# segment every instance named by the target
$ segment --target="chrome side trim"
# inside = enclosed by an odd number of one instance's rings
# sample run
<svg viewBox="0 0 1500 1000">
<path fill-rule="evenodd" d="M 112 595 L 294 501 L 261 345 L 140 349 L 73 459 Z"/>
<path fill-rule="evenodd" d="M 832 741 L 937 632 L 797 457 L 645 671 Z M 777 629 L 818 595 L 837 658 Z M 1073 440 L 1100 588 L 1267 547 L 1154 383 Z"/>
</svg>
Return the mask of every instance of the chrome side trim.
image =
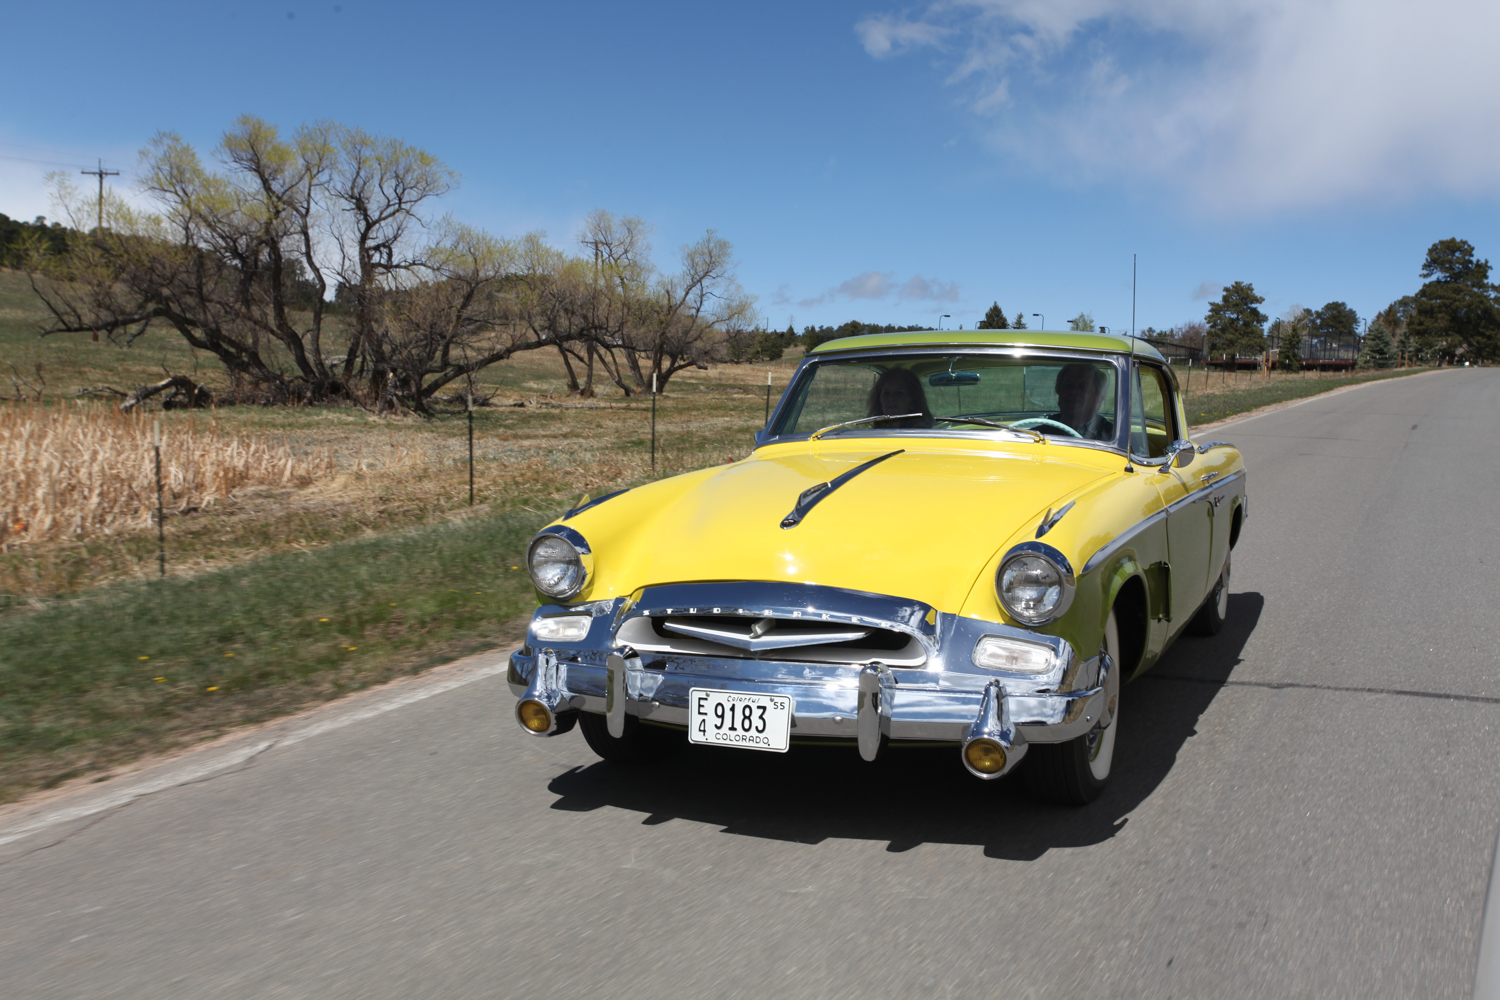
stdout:
<svg viewBox="0 0 1500 1000">
<path fill-rule="evenodd" d="M 1216 447 L 1235 447 L 1232 443 L 1225 441 L 1214 441 L 1199 445 L 1196 448 L 1198 454 L 1204 454 L 1209 450 Z"/>
<path fill-rule="evenodd" d="M 1206 474 L 1201 481 L 1205 484 L 1173 502 L 1165 509 L 1169 512 L 1174 512 L 1192 503 L 1205 499 L 1207 495 L 1221 489 L 1238 480 L 1244 478 L 1245 472 L 1242 470 L 1221 480 L 1217 479 L 1211 474 Z"/>
<path fill-rule="evenodd" d="M 1086 575 L 1095 569 L 1119 550 L 1131 542 L 1136 536 L 1164 520 L 1168 514 L 1168 508 L 1165 507 L 1131 527 L 1100 548 L 1086 561 L 1081 574 Z"/>
<path fill-rule="evenodd" d="M 876 465 L 904 452 L 905 449 L 898 449 L 863 463 L 829 481 L 811 487 L 800 494 L 793 509 L 780 523 L 781 528 L 786 529 L 796 526 L 821 501 L 852 479 Z"/>
<path fill-rule="evenodd" d="M 1035 537 L 1040 538 L 1048 533 L 1075 505 L 1077 501 L 1071 501 L 1054 512 L 1050 507 L 1037 529 Z"/>
<path fill-rule="evenodd" d="M 1183 507 L 1204 498 L 1204 495 L 1223 488 L 1229 484 L 1245 477 L 1245 471 L 1241 470 L 1222 480 L 1200 488 L 1186 495 L 1134 525 L 1100 548 L 1085 563 L 1080 575 L 1085 575 L 1092 571 L 1145 530 L 1153 526 Z"/>
</svg>

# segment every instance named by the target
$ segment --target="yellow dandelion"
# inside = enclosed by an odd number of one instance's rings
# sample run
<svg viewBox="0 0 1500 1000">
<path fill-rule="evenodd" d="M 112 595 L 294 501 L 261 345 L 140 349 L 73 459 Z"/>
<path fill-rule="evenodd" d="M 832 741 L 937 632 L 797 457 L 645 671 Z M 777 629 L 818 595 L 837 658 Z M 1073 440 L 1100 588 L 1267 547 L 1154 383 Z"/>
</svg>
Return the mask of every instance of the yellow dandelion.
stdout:
<svg viewBox="0 0 1500 1000">
<path fill-rule="evenodd" d="M 219 690 L 219 686 L 212 686 L 205 689 L 210 692 Z"/>
<path fill-rule="evenodd" d="M 346 648 L 350 651 L 356 651 L 358 647 L 354 646 L 350 646 Z"/>
<path fill-rule="evenodd" d="M 391 602 L 389 606 L 394 607 L 398 606 L 395 602 Z"/>
<path fill-rule="evenodd" d="M 319 621 L 322 622 L 327 622 L 331 619 L 325 618 L 320 618 Z"/>
<path fill-rule="evenodd" d="M 519 569 L 519 566 L 511 566 L 510 569 L 514 571 Z"/>
<path fill-rule="evenodd" d="M 224 654 L 226 658 L 227 657 L 232 657 L 236 654 L 232 653 L 228 653 Z"/>
<path fill-rule="evenodd" d="M 164 677 L 156 677 L 152 679 L 156 682 L 165 682 L 167 679 Z"/>
<path fill-rule="evenodd" d="M 142 656 L 138 657 L 139 660 L 144 661 L 149 660 L 149 656 Z"/>
</svg>

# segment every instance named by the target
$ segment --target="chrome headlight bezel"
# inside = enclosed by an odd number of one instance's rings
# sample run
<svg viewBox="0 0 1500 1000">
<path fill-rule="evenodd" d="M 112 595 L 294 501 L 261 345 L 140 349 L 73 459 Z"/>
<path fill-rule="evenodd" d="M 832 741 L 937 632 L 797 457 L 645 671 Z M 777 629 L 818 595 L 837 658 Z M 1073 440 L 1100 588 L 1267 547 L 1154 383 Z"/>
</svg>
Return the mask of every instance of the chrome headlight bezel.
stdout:
<svg viewBox="0 0 1500 1000">
<path fill-rule="evenodd" d="M 590 546 L 584 537 L 574 529 L 559 524 L 544 529 L 535 536 L 529 544 L 526 556 L 526 568 L 535 588 L 547 597 L 560 602 L 568 601 L 584 591 L 592 580 L 594 567 L 594 559 Z M 578 570 L 563 588 L 554 590 L 544 586 L 538 575 L 534 564 L 537 551 L 540 545 L 550 539 L 559 540 L 572 548 Z"/>
<path fill-rule="evenodd" d="M 1011 617 L 1027 626 L 1041 626 L 1056 620 L 1066 613 L 1073 601 L 1076 591 L 1076 577 L 1069 561 L 1060 551 L 1044 543 L 1029 541 L 1014 546 L 1001 560 L 995 576 L 995 590 L 1000 604 Z M 1037 613 L 1018 607 L 1007 595 L 1004 584 L 1007 569 L 1016 561 L 1024 558 L 1037 558 L 1050 565 L 1057 574 L 1059 581 L 1059 595 L 1055 604 L 1045 612 Z"/>
</svg>

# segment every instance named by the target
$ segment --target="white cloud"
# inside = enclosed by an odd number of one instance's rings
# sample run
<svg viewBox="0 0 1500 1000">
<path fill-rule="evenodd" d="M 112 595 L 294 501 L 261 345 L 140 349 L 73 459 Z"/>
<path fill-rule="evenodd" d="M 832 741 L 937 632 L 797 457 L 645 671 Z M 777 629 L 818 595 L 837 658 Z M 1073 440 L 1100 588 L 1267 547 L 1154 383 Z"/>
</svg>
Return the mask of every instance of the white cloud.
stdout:
<svg viewBox="0 0 1500 1000">
<path fill-rule="evenodd" d="M 847 280 L 818 296 L 801 300 L 796 305 L 805 308 L 820 306 L 833 301 L 876 300 L 887 298 L 894 294 L 898 300 L 956 301 L 959 297 L 959 286 L 956 282 L 930 281 L 920 275 L 915 275 L 899 285 L 894 281 L 894 272 L 867 271 Z M 781 305 L 784 293 L 779 289 L 773 305 Z"/>
<path fill-rule="evenodd" d="M 959 297 L 959 285 L 955 282 L 929 281 L 918 274 L 903 284 L 898 294 L 898 298 L 904 300 L 925 300 L 950 302 L 957 301 Z"/>
<path fill-rule="evenodd" d="M 867 271 L 842 283 L 834 290 L 833 294 L 851 299 L 878 299 L 889 295 L 893 273 Z"/>
<path fill-rule="evenodd" d="M 950 61 L 946 79 L 976 114 L 989 116 L 981 127 L 994 147 L 1007 153 L 1052 151 L 1046 167 L 1084 181 L 1128 174 L 1152 179 L 1223 215 L 1283 211 L 1356 200 L 1441 194 L 1500 195 L 1500 61 L 1492 52 L 1500 31 L 1500 4 L 1473 0 L 1227 0 L 951 0 L 931 5 L 917 16 L 876 15 L 860 21 L 855 31 L 871 56 L 883 57 L 926 46 Z"/>
<path fill-rule="evenodd" d="M 913 22 L 901 17 L 879 15 L 861 20 L 855 29 L 867 53 L 877 59 L 908 48 L 938 44 L 950 30 L 942 26 L 922 21 Z"/>
<path fill-rule="evenodd" d="M 1205 301 L 1216 298 L 1222 293 L 1224 285 L 1216 282 L 1205 280 L 1198 285 L 1191 295 L 1192 301 Z"/>
</svg>

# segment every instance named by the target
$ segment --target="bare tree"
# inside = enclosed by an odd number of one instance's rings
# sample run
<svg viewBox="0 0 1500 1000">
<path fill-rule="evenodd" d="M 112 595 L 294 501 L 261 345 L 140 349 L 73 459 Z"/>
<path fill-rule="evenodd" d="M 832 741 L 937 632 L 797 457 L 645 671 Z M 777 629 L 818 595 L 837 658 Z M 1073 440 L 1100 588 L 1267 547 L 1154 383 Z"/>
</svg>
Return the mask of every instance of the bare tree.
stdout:
<svg viewBox="0 0 1500 1000">
<path fill-rule="evenodd" d="M 222 362 L 232 386 L 220 399 L 318 402 L 341 398 L 426 412 L 450 385 L 520 351 L 555 347 L 564 362 L 573 392 L 593 394 L 596 368 L 627 395 L 667 383 L 674 373 L 726 357 L 725 329 L 749 327 L 752 302 L 734 279 L 732 246 L 713 232 L 683 248 L 680 271 L 663 277 L 652 264 L 648 225 L 639 218 L 594 211 L 577 239 L 590 253 L 574 257 L 549 246 L 540 232 L 511 243 L 430 213 L 431 204 L 457 183 L 457 175 L 433 156 L 408 144 L 327 122 L 303 126 L 287 139 L 270 123 L 245 115 L 225 134 L 215 153 L 223 169 L 209 169 L 179 136 L 162 132 L 143 152 L 143 187 L 156 211 L 140 211 L 115 198 L 102 207 L 58 176 L 55 195 L 75 224 L 64 254 L 35 242 L 25 265 L 51 317 L 43 333 L 100 332 L 126 343 L 161 323 Z M 105 226 L 92 226 L 94 212 L 103 211 Z"/>
<path fill-rule="evenodd" d="M 419 412 L 428 412 L 435 395 L 457 380 L 469 380 L 477 372 L 518 352 L 543 346 L 519 321 L 515 294 L 517 253 L 514 245 L 448 219 L 440 226 L 435 243 L 424 250 L 410 274 L 421 279 L 405 287 L 383 292 L 365 341 L 372 356 L 379 359 L 383 406 L 405 405 Z"/>
<path fill-rule="evenodd" d="M 739 286 L 734 276 L 732 244 L 711 230 L 696 242 L 682 247 L 681 268 L 678 273 L 658 279 L 645 301 L 630 344 L 630 361 L 635 374 L 644 386 L 647 374 L 656 376 L 658 389 L 663 389 L 674 374 L 689 367 L 706 368 L 711 361 L 723 360 L 726 328 L 751 324 L 754 302 Z"/>
<path fill-rule="evenodd" d="M 428 203 L 453 188 L 457 175 L 433 156 L 400 141 L 325 122 L 301 127 L 288 140 L 263 120 L 244 116 L 226 133 L 216 152 L 224 172 L 206 170 L 193 149 L 175 134 L 160 133 L 143 152 L 143 186 L 160 213 L 139 212 L 116 200 L 107 205 L 106 226 L 72 238 L 66 254 L 33 253 L 28 262 L 33 284 L 53 317 L 44 332 L 106 331 L 112 339 L 134 340 L 154 323 L 166 323 L 192 345 L 217 357 L 241 392 L 272 401 L 354 398 L 423 410 L 441 388 L 515 352 L 543 346 L 504 312 L 501 285 L 516 263 L 514 246 L 447 219 L 434 226 L 425 213 Z M 58 177 L 56 195 L 76 223 L 99 207 Z M 329 310 L 329 293 L 335 282 L 350 294 L 352 317 Z"/>
</svg>

